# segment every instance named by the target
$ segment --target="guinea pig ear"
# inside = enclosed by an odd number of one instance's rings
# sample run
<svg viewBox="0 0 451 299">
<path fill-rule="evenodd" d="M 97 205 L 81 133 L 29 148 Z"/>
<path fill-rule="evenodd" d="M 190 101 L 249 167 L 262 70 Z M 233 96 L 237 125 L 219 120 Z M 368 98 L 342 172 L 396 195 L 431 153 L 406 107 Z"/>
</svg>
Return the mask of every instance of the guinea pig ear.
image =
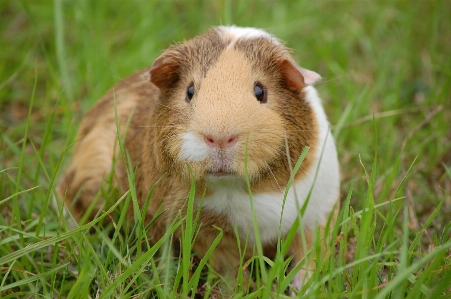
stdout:
<svg viewBox="0 0 451 299">
<path fill-rule="evenodd" d="M 298 66 L 290 60 L 286 59 L 280 63 L 281 70 L 288 85 L 290 89 L 295 91 L 299 91 L 303 89 L 307 85 L 311 85 L 315 83 L 322 78 L 321 76 L 315 72 L 302 68 Z"/>
<path fill-rule="evenodd" d="M 156 59 L 152 65 L 149 71 L 150 77 L 150 81 L 158 87 L 158 88 L 163 89 L 171 86 L 177 81 L 179 74 L 178 73 L 180 59 L 175 51 L 167 51 Z"/>
<path fill-rule="evenodd" d="M 304 77 L 304 81 L 306 85 L 312 85 L 319 81 L 321 79 L 321 75 L 313 71 L 309 70 L 303 68 L 298 66 L 298 70 L 302 75 Z"/>
</svg>

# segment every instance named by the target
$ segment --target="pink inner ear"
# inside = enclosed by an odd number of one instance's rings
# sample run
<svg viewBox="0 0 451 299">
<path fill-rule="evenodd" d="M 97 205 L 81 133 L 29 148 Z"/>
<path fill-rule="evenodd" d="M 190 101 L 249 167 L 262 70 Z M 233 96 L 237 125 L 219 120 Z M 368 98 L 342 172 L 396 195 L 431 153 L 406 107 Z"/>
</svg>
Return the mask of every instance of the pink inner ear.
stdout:
<svg viewBox="0 0 451 299">
<path fill-rule="evenodd" d="M 304 78 L 304 81 L 306 85 L 311 85 L 315 83 L 321 79 L 321 76 L 317 73 L 313 71 L 308 70 L 300 67 L 297 67 L 299 72 L 301 73 Z"/>
<path fill-rule="evenodd" d="M 281 62 L 281 69 L 287 83 L 290 88 L 296 91 L 302 90 L 305 86 L 313 84 L 319 80 L 321 76 L 315 72 L 296 66 L 293 62 L 288 59 L 286 59 Z"/>
<path fill-rule="evenodd" d="M 146 81 L 151 81 L 150 70 L 147 71 L 142 75 Z"/>
</svg>

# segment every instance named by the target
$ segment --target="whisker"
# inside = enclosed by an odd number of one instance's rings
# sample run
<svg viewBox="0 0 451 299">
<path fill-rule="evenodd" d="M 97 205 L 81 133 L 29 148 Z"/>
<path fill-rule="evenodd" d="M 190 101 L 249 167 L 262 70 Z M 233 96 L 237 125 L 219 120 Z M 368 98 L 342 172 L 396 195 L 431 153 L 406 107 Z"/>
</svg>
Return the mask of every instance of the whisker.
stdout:
<svg viewBox="0 0 451 299">
<path fill-rule="evenodd" d="M 283 151 L 273 147 L 263 142 L 256 141 L 252 141 L 256 143 L 262 144 L 271 148 L 277 151 L 283 155 L 281 156 L 287 156 L 287 153 Z M 302 148 L 303 148 L 307 145 L 303 145 Z"/>
<path fill-rule="evenodd" d="M 145 126 L 139 125 L 130 125 L 134 127 L 145 128 L 180 128 L 180 129 L 183 127 L 179 126 L 174 126 L 176 125 L 172 126 L 147 126 L 143 125 Z"/>
<path fill-rule="evenodd" d="M 276 132 L 280 132 L 284 133 L 289 132 L 310 132 L 314 131 L 313 129 L 309 130 L 283 130 L 271 129 L 267 129 L 263 128 L 261 129 L 257 129 L 254 131 L 263 131 Z"/>
<path fill-rule="evenodd" d="M 283 155 L 285 155 L 285 152 L 279 149 L 273 147 L 263 142 L 256 141 L 252 141 L 259 144 L 262 144 L 275 150 L 279 152 Z"/>
<path fill-rule="evenodd" d="M 185 112 L 175 108 L 170 107 L 166 105 L 159 103 L 157 104 L 159 105 L 169 109 L 177 112 L 185 116 L 187 120 L 188 119 L 189 120 L 190 119 L 189 114 L 188 116 Z"/>
<path fill-rule="evenodd" d="M 175 166 L 178 161 L 178 156 L 181 149 L 178 149 L 176 155 L 176 157 L 173 162 L 169 168 L 169 170 L 172 170 Z"/>
<path fill-rule="evenodd" d="M 318 83 L 314 85 L 317 85 L 323 84 L 325 83 L 339 79 L 341 79 L 345 77 L 349 77 L 350 75 L 348 74 L 346 75 L 345 75 L 337 77 L 327 80 L 318 82 Z"/>
<path fill-rule="evenodd" d="M 267 168 L 271 174 L 278 187 L 278 188 L 280 191 L 281 193 L 282 191 L 282 190 L 278 182 L 271 169 L 268 163 L 266 161 L 265 163 L 267 167 Z"/>
<path fill-rule="evenodd" d="M 132 85 L 132 82 L 129 82 L 125 80 L 125 78 L 119 76 L 115 76 L 111 71 L 110 74 L 113 78 L 117 79 L 115 81 L 126 83 L 130 85 Z"/>
<path fill-rule="evenodd" d="M 176 137 L 180 135 L 183 135 L 183 133 L 177 133 L 167 136 L 161 140 L 160 139 L 159 144 L 163 143 L 164 141 L 171 138 Z"/>
</svg>

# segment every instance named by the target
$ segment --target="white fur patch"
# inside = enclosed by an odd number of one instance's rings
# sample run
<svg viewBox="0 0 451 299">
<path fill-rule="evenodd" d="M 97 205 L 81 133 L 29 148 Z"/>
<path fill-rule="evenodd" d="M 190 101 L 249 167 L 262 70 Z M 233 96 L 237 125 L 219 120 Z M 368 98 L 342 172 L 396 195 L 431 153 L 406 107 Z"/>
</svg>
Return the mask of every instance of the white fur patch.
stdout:
<svg viewBox="0 0 451 299">
<path fill-rule="evenodd" d="M 229 46 L 229 47 L 233 45 L 236 41 L 242 38 L 249 39 L 257 38 L 261 38 L 261 37 L 269 39 L 275 43 L 280 44 L 279 40 L 275 37 L 263 30 L 255 28 L 248 27 L 226 26 L 219 26 L 218 28 L 224 32 L 232 35 L 236 38 L 235 39 Z"/>
<path fill-rule="evenodd" d="M 329 214 L 339 197 L 339 166 L 334 141 L 329 129 L 329 125 L 315 88 L 310 86 L 305 88 L 307 100 L 312 106 L 319 123 L 319 143 L 317 152 L 310 151 L 308 155 L 315 155 L 315 160 L 305 176 L 291 187 L 287 196 L 283 213 L 281 227 L 282 234 L 286 234 L 298 216 L 298 212 L 307 198 L 310 190 L 312 190 L 307 208 L 303 218 L 303 225 L 311 229 L 318 225 L 325 225 Z M 251 205 L 249 196 L 246 191 L 231 183 L 228 187 L 219 185 L 213 191 L 213 195 L 204 199 L 202 207 L 222 215 L 226 215 L 232 225 L 236 225 L 244 239 L 248 234 L 248 239 L 251 243 L 254 239 L 254 230 Z M 283 193 L 275 192 L 253 195 L 254 208 L 262 243 L 274 242 L 278 237 L 280 225 L 280 217 L 282 213 Z M 324 145 L 322 159 L 320 156 Z"/>
<path fill-rule="evenodd" d="M 200 162 L 207 158 L 210 152 L 208 147 L 203 140 L 198 137 L 195 133 L 188 131 L 182 135 L 181 149 L 178 155 L 178 158 L 183 161 L 196 162 Z"/>
</svg>

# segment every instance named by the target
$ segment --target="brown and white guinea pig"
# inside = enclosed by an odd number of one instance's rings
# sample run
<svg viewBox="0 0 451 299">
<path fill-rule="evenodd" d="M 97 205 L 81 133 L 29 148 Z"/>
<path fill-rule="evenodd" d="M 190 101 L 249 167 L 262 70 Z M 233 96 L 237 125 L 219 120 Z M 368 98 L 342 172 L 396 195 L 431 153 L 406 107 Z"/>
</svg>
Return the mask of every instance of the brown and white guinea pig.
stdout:
<svg viewBox="0 0 451 299">
<path fill-rule="evenodd" d="M 286 47 L 273 36 L 259 29 L 221 26 L 213 28 L 204 34 L 179 44 L 173 45 L 157 58 L 149 70 L 136 73 L 117 84 L 87 113 L 81 124 L 71 163 L 58 188 L 60 197 L 64 199 L 74 215 L 81 216 L 101 189 L 104 179 L 113 171 L 115 187 L 123 191 L 129 189 L 126 164 L 118 154 L 115 107 L 126 149 L 136 171 L 135 186 L 139 203 L 143 204 L 152 186 L 156 185 L 147 210 L 147 221 L 151 220 L 160 211 L 166 210 L 150 227 L 149 236 L 154 242 L 162 237 L 172 219 L 179 211 L 186 212 L 186 201 L 190 188 L 190 180 L 194 178 L 196 185 L 195 205 L 203 199 L 200 215 L 201 229 L 192 249 L 202 257 L 218 234 L 217 227 L 222 228 L 224 236 L 210 259 L 213 268 L 226 277 L 234 277 L 239 269 L 240 258 L 235 231 L 236 226 L 242 244 L 249 240 L 245 259 L 250 257 L 255 240 L 252 208 L 246 181 L 248 175 L 253 203 L 264 254 L 271 257 L 274 253 L 279 233 L 285 236 L 299 215 L 299 209 L 311 194 L 302 221 L 308 246 L 312 244 L 314 229 L 325 225 L 329 216 L 336 212 L 339 195 L 339 167 L 335 145 L 321 101 L 312 84 L 321 78 L 318 74 L 297 66 Z M 305 147 L 310 149 L 289 191 L 283 208 L 284 192 L 296 161 Z M 293 256 L 292 265 L 296 264 L 305 256 L 299 234 L 292 243 L 288 255 Z M 299 271 L 293 282 L 293 287 L 300 289 L 305 271 Z M 94 208 L 101 209 L 102 199 Z M 180 237 L 182 231 L 176 231 L 176 237 Z"/>
</svg>

